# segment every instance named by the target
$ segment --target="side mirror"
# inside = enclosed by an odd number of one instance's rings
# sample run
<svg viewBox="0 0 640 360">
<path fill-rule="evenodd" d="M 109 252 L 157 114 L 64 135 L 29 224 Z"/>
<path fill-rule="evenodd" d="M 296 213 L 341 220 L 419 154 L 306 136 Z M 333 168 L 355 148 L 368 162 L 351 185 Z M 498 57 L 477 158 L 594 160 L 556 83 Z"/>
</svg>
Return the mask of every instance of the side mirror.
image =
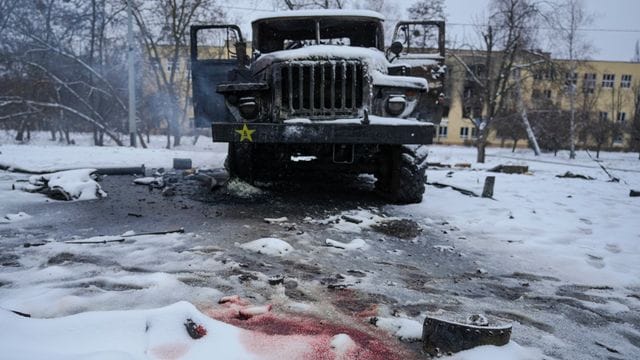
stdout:
<svg viewBox="0 0 640 360">
<path fill-rule="evenodd" d="M 392 43 L 389 49 L 391 53 L 392 53 L 396 56 L 394 57 L 398 57 L 401 52 L 402 52 L 403 48 L 402 42 L 396 41 Z"/>
</svg>

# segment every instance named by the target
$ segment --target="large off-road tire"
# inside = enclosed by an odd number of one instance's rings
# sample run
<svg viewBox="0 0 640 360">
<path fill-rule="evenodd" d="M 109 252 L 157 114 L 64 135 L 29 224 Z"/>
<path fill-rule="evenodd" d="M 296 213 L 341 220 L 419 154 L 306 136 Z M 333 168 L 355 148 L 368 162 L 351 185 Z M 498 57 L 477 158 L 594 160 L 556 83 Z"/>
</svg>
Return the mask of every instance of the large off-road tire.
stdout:
<svg viewBox="0 0 640 360">
<path fill-rule="evenodd" d="M 376 184 L 376 189 L 383 193 L 390 201 L 400 204 L 420 203 L 425 191 L 427 159 L 428 152 L 426 146 L 413 146 L 405 145 L 403 146 L 395 146 L 385 149 L 382 155 L 383 159 L 380 173 L 377 174 L 378 180 Z"/>
<path fill-rule="evenodd" d="M 231 142 L 228 146 L 228 153 L 224 165 L 228 172 L 230 177 L 235 177 L 252 184 L 254 180 L 253 145 L 248 143 L 235 143 Z"/>
</svg>

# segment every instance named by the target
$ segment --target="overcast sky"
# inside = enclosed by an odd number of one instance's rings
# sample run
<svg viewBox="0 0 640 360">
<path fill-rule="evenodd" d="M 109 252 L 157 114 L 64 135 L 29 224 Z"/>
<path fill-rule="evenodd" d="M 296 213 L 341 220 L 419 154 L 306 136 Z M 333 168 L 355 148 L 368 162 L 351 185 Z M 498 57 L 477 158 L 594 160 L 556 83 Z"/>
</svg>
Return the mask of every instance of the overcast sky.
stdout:
<svg viewBox="0 0 640 360">
<path fill-rule="evenodd" d="M 591 43 L 594 49 L 590 57 L 595 60 L 606 60 L 629 61 L 633 55 L 635 42 L 640 39 L 640 0 L 584 0 L 588 11 L 594 15 L 594 21 L 584 33 Z M 477 23 L 486 10 L 489 0 L 445 0 L 447 20 L 447 37 L 455 45 L 472 42 L 476 37 L 473 26 L 468 24 Z M 231 18 L 241 26 L 246 37 L 250 35 L 250 22 L 257 17 L 267 15 L 274 10 L 274 1 L 244 0 L 237 0 L 233 2 L 226 0 L 221 2 L 224 10 L 228 12 Z M 399 12 L 406 14 L 405 9 L 415 1 L 409 0 L 398 0 L 394 1 L 386 0 L 392 4 L 397 4 Z M 548 51 L 552 50 L 550 42 L 544 36 L 541 41 L 540 47 Z"/>
</svg>

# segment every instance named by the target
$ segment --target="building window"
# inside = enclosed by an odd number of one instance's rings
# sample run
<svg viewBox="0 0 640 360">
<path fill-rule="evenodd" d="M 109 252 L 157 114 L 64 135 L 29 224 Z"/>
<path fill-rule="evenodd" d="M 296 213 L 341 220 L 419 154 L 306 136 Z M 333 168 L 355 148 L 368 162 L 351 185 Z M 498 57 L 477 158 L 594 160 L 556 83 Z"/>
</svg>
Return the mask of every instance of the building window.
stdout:
<svg viewBox="0 0 640 360">
<path fill-rule="evenodd" d="M 623 136 L 620 134 L 619 134 L 615 136 L 613 141 L 615 145 L 616 144 L 619 145 L 623 143 Z"/>
<path fill-rule="evenodd" d="M 578 75 L 576 72 L 570 73 L 572 72 L 567 72 L 565 75 L 565 85 L 568 86 L 572 85 L 575 86 L 577 85 L 577 81 Z"/>
<path fill-rule="evenodd" d="M 601 112 L 603 111 L 599 112 L 599 120 L 603 121 L 607 121 L 608 119 L 608 112 Z"/>
<path fill-rule="evenodd" d="M 460 138 L 463 139 L 467 139 L 469 136 L 469 127 L 461 127 L 460 130 Z"/>
<path fill-rule="evenodd" d="M 624 112 L 619 112 L 618 111 L 616 120 L 621 123 L 624 124 L 626 120 L 626 113 Z"/>
<path fill-rule="evenodd" d="M 448 131 L 448 127 L 446 126 L 439 126 L 438 131 L 438 137 L 443 138 L 447 138 Z"/>
<path fill-rule="evenodd" d="M 550 90 L 544 90 L 544 97 L 547 99 L 551 99 L 552 97 L 552 91 Z"/>
<path fill-rule="evenodd" d="M 547 68 L 549 69 L 544 69 L 537 71 L 534 72 L 533 76 L 535 80 L 555 80 L 556 76 L 555 69 L 551 68 Z"/>
<path fill-rule="evenodd" d="M 614 87 L 615 79 L 615 74 L 603 74 L 602 87 L 605 88 L 612 88 Z"/>
<path fill-rule="evenodd" d="M 623 88 L 629 88 L 631 87 L 632 75 L 626 74 L 624 75 L 623 76 L 622 74 L 620 87 Z"/>
<path fill-rule="evenodd" d="M 478 136 L 478 132 L 476 127 L 472 127 L 471 130 L 471 136 L 473 139 L 477 139 Z"/>
<path fill-rule="evenodd" d="M 584 92 L 589 94 L 593 94 L 595 89 L 596 79 L 596 74 L 594 73 L 585 73 L 584 76 L 584 80 L 583 84 Z"/>
</svg>

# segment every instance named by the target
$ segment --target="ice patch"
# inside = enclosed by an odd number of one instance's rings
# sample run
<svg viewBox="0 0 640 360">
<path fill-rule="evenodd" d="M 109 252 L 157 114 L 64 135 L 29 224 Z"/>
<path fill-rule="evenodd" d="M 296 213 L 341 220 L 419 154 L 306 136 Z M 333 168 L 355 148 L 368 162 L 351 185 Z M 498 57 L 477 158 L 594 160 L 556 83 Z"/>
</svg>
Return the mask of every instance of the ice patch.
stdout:
<svg viewBox="0 0 640 360">
<path fill-rule="evenodd" d="M 291 245 L 284 241 L 280 239 L 274 238 L 261 238 L 238 246 L 244 249 L 262 254 L 273 256 L 283 256 L 291 253 L 294 249 Z"/>
</svg>

